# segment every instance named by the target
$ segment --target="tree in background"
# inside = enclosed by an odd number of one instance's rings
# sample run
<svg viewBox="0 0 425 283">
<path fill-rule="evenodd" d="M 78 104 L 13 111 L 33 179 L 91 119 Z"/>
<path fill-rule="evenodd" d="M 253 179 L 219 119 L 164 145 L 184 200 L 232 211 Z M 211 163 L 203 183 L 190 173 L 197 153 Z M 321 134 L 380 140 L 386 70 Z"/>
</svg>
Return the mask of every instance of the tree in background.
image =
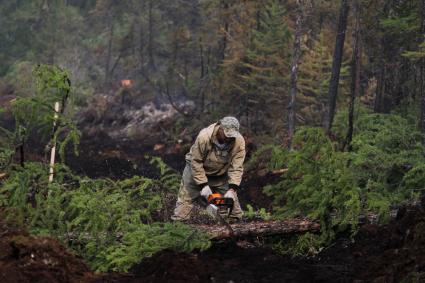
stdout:
<svg viewBox="0 0 425 283">
<path fill-rule="evenodd" d="M 327 39 L 330 35 L 323 31 L 318 35 L 318 39 L 313 43 L 311 47 L 306 50 L 300 65 L 298 82 L 297 86 L 299 90 L 299 94 L 297 98 L 298 109 L 297 114 L 297 119 L 305 125 L 319 126 L 323 125 L 322 121 L 323 117 L 323 112 L 326 106 L 327 100 L 327 93 L 331 76 L 332 54 L 327 44 Z"/>
<path fill-rule="evenodd" d="M 289 68 L 290 50 L 287 46 L 291 37 L 291 33 L 284 21 L 284 10 L 278 1 L 270 0 L 258 12 L 258 22 L 255 28 L 251 32 L 250 42 L 245 50 L 241 49 L 242 54 L 238 57 L 231 57 L 226 60 L 223 65 L 223 72 L 225 76 L 226 95 L 233 101 L 240 101 L 240 105 L 233 105 L 233 112 L 242 118 L 250 130 L 259 133 L 268 131 L 271 127 L 265 127 L 265 124 L 272 125 L 273 130 L 284 129 L 279 124 L 277 117 L 277 107 L 281 108 L 283 105 L 287 105 L 289 96 L 285 93 L 288 88 L 288 74 Z"/>
<path fill-rule="evenodd" d="M 425 1 L 423 0 L 422 0 L 421 5 L 421 30 L 422 38 L 419 37 L 419 42 L 421 42 L 422 54 L 420 62 L 420 86 L 421 108 L 421 131 L 425 136 Z"/>
<path fill-rule="evenodd" d="M 348 119 L 348 129 L 347 133 L 346 140 L 343 147 L 348 147 L 348 150 L 351 150 L 351 144 L 353 135 L 354 125 L 354 113 L 355 99 L 359 96 L 360 86 L 361 51 L 360 40 L 360 18 L 361 8 L 357 0 L 353 0 L 352 4 L 353 6 L 352 8 L 355 20 L 353 32 L 353 51 L 351 63 L 351 77 L 350 98 L 349 102 Z"/>
<path fill-rule="evenodd" d="M 215 119 L 224 114 L 240 115 L 242 123 L 256 134 L 278 132 L 280 137 L 285 135 L 287 126 L 293 123 L 316 125 L 322 124 L 324 105 L 332 105 L 334 99 L 323 97 L 323 90 L 348 85 L 342 58 L 338 85 L 330 75 L 329 59 L 330 39 L 336 36 L 333 28 L 339 7 L 330 1 L 311 1 L 312 9 L 304 20 L 304 32 L 300 39 L 301 55 L 296 84 L 292 83 L 292 92 L 297 91 L 296 110 L 291 116 L 291 122 L 280 118 L 288 114 L 276 105 L 290 105 L 288 91 L 290 84 L 292 46 L 288 48 L 290 30 L 296 35 L 296 20 L 288 15 L 296 15 L 297 1 L 282 2 L 269 0 L 253 1 L 212 0 L 134 1 L 94 0 L 38 1 L 9 1 L 1 6 L 0 47 L 2 84 L 17 91 L 20 87 L 14 71 L 23 63 L 55 63 L 69 70 L 71 79 L 74 83 L 74 97 L 82 107 L 93 93 L 106 93 L 110 95 L 120 92 L 120 79 L 131 79 L 133 83 L 132 95 L 140 105 L 155 98 L 161 101 L 176 101 L 181 98 L 195 100 L 196 106 L 195 116 L 208 120 Z M 403 108 L 405 113 L 409 112 L 406 103 L 418 102 L 420 86 L 420 64 L 403 55 L 408 51 L 417 51 L 421 36 L 421 0 L 403 1 L 363 0 L 364 11 L 361 16 L 364 27 L 361 32 L 365 64 L 361 82 L 367 93 L 375 97 L 375 111 L 386 112 Z M 345 98 L 338 95 L 335 100 L 334 112 L 345 106 Z M 347 57 L 352 54 L 351 46 L 342 49 Z M 355 26 L 349 21 L 348 30 Z M 288 110 L 295 110 L 292 103 Z"/>
<path fill-rule="evenodd" d="M 297 4 L 296 23 L 294 43 L 292 53 L 291 71 L 290 84 L 290 102 L 288 106 L 289 113 L 288 116 L 288 147 L 291 148 L 292 140 L 295 130 L 295 108 L 297 89 L 298 66 L 301 55 L 301 42 L 302 30 L 304 14 L 304 7 L 305 3 L 301 0 L 297 0 Z"/>
<path fill-rule="evenodd" d="M 420 4 L 420 12 L 417 16 L 421 23 L 418 26 L 419 31 L 417 34 L 417 45 L 414 49 L 414 51 L 406 51 L 401 55 L 412 61 L 419 69 L 418 75 L 419 79 L 415 83 L 419 85 L 416 89 L 419 95 L 416 97 L 421 101 L 420 118 L 419 124 L 421 132 L 425 134 L 425 1 L 422 0 Z"/>
<path fill-rule="evenodd" d="M 332 74 L 329 86 L 328 97 L 328 106 L 326 114 L 325 127 L 327 133 L 330 133 L 335 113 L 336 102 L 338 90 L 340 71 L 341 69 L 343 52 L 344 48 L 345 36 L 347 25 L 347 21 L 349 8 L 347 0 L 341 0 L 341 2 L 337 32 L 333 60 L 332 70 Z"/>
<path fill-rule="evenodd" d="M 373 0 L 365 2 L 364 17 L 362 17 L 365 27 L 362 33 L 365 54 L 371 59 L 365 69 L 377 79 L 376 93 L 374 107 L 374 112 L 388 113 L 395 109 L 411 103 L 417 99 L 417 86 L 418 82 L 417 77 L 417 67 L 409 62 L 407 58 L 403 56 L 404 51 L 409 50 L 415 50 L 417 46 L 418 33 L 420 33 L 420 15 L 419 17 L 420 5 L 419 0 L 411 1 L 388 1 Z"/>
<path fill-rule="evenodd" d="M 2 4 L 0 11 L 0 35 L 2 39 L 0 45 L 2 64 L 0 74 L 4 75 L 9 70 L 7 69 L 18 61 L 31 61 L 35 63 L 59 63 L 69 64 L 74 58 L 68 60 L 64 60 L 65 56 L 71 54 L 76 42 L 81 42 L 81 34 L 84 30 L 82 17 L 78 9 L 69 5 L 64 1 L 38 1 L 8 1 Z"/>
</svg>

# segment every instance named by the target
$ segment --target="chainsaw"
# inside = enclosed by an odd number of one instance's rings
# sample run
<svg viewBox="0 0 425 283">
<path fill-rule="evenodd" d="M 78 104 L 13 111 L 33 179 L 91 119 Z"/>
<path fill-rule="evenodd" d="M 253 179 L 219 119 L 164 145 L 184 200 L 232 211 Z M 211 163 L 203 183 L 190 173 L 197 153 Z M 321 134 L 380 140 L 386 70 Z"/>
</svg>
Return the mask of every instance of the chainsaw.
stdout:
<svg viewBox="0 0 425 283">
<path fill-rule="evenodd" d="M 220 220 L 220 222 L 225 222 L 223 218 L 224 217 L 229 217 L 233 209 L 234 204 L 234 200 L 232 198 L 228 198 L 224 197 L 219 193 L 213 193 L 207 199 L 203 197 L 200 197 L 200 201 L 202 206 L 206 209 L 206 211 L 216 219 Z"/>
</svg>

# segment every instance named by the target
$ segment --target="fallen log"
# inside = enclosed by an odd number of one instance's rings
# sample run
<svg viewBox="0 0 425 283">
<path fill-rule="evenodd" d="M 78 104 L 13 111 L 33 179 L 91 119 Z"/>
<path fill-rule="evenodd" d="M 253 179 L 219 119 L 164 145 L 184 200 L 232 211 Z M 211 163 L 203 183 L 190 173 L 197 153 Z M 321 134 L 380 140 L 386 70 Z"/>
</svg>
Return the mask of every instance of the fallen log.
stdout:
<svg viewBox="0 0 425 283">
<path fill-rule="evenodd" d="M 191 225 L 192 227 L 208 234 L 215 240 L 219 240 L 229 238 L 239 238 L 251 236 L 269 236 L 273 235 L 296 234 L 311 232 L 318 232 L 320 228 L 320 224 L 304 219 L 290 219 L 292 220 L 279 221 L 257 222 L 237 223 L 228 225 L 231 227 L 224 225 Z"/>
</svg>

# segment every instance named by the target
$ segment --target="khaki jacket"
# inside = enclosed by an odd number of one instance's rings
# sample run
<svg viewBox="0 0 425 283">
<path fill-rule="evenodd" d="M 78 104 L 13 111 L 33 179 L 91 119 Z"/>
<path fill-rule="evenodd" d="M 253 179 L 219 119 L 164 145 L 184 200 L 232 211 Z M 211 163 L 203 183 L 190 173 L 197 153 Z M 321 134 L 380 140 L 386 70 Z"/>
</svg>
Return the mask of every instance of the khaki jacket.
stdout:
<svg viewBox="0 0 425 283">
<path fill-rule="evenodd" d="M 239 186 L 241 182 L 243 173 L 243 164 L 246 152 L 245 149 L 245 141 L 242 135 L 239 134 L 232 143 L 227 150 L 221 150 L 216 147 L 214 143 L 216 141 L 216 134 L 219 128 L 219 123 L 215 123 L 201 130 L 190 150 L 190 151 L 186 156 L 186 161 L 191 164 L 192 174 L 196 184 L 200 185 L 208 182 L 208 177 L 227 175 L 229 184 L 233 184 Z"/>
</svg>

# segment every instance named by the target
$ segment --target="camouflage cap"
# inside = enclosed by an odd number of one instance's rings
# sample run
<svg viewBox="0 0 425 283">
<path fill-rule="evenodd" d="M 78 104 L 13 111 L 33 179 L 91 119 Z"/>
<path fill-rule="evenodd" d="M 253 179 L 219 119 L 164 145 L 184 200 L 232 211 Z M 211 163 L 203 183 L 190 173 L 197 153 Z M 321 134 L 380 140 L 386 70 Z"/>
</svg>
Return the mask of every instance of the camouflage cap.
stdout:
<svg viewBox="0 0 425 283">
<path fill-rule="evenodd" d="M 229 138 L 235 138 L 238 136 L 239 132 L 239 124 L 238 120 L 234 117 L 228 116 L 229 117 L 225 117 L 220 120 L 220 124 L 224 131 L 225 136 Z"/>
</svg>

